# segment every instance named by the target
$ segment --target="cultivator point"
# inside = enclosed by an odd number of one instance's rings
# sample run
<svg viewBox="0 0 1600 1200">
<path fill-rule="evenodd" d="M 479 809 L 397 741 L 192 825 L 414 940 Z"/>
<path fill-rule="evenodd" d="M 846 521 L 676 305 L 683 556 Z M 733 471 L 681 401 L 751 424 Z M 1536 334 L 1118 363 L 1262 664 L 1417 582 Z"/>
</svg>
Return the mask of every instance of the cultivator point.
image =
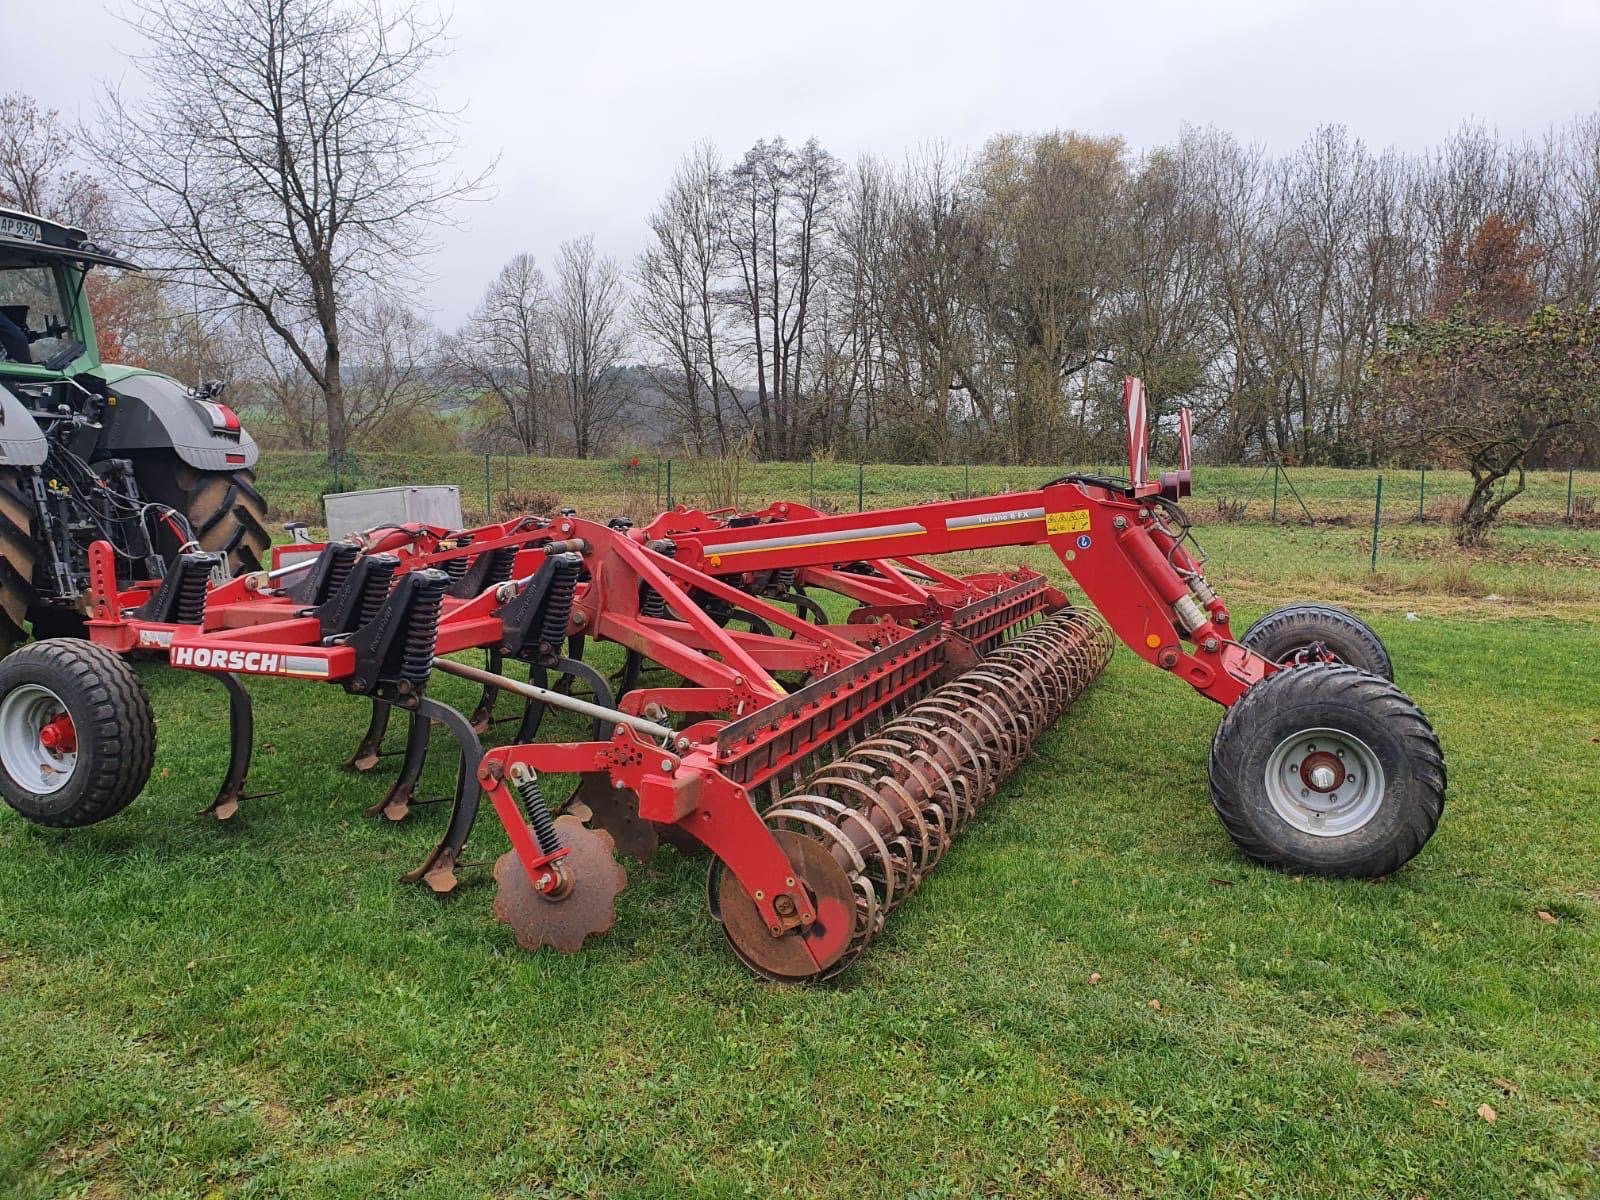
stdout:
<svg viewBox="0 0 1600 1200">
<path fill-rule="evenodd" d="M 1036 491 L 834 517 L 792 502 L 747 512 L 676 509 L 637 529 L 629 521 L 530 516 L 470 530 L 389 527 L 325 545 L 279 547 L 274 569 L 214 583 L 214 555 L 182 555 L 161 582 L 118 592 L 109 545 L 91 547 L 93 645 L 39 642 L 0 664 L 0 791 L 31 819 L 64 826 L 104 819 L 133 799 L 148 776 L 152 739 L 147 700 L 123 658 L 145 655 L 218 676 L 229 689 L 232 761 L 212 813 L 230 818 L 248 796 L 251 714 L 241 676 L 267 674 L 331 682 L 372 701 L 370 724 L 346 766 L 361 772 L 378 767 L 392 714 L 410 722 L 396 780 L 372 814 L 399 821 L 414 813 L 432 726 L 444 726 L 461 753 L 450 813 L 437 846 L 408 878 L 443 893 L 455 889 L 482 798 L 487 795 L 511 845 L 495 864 L 496 913 L 524 947 L 573 951 L 613 926 L 627 875 L 617 858 L 648 859 L 661 843 L 710 852 L 709 905 L 741 962 L 782 983 L 830 978 L 856 960 L 1045 733 L 1106 667 L 1115 640 L 1229 708 L 1211 756 L 1211 794 L 1226 829 L 1251 856 L 1271 865 L 1330 874 L 1381 875 L 1415 854 L 1437 821 L 1445 784 L 1442 756 L 1423 716 L 1362 654 L 1381 643 L 1348 613 L 1298 606 L 1291 619 L 1260 622 L 1262 652 L 1234 636 L 1177 501 L 1187 490 L 1186 472 L 1147 485 L 1137 455 L 1130 481 L 1067 475 Z M 1050 546 L 1098 610 L 1072 607 L 1044 575 L 1027 568 L 956 576 L 927 556 L 1032 543 Z M 428 694 L 435 672 L 467 678 L 483 689 L 470 716 Z M 586 729 L 582 740 L 537 741 L 551 709 L 575 715 Z M 598 642 L 622 648 L 622 668 L 608 677 L 585 655 Z M 128 738 L 110 738 L 92 696 L 111 695 Z M 578 777 L 567 801 L 552 807 L 543 780 Z M 514 723 L 510 741 L 484 749 L 483 735 Z M 451 657 L 475 648 L 486 655 L 482 669 Z M 508 696 L 520 711 L 496 717 Z"/>
</svg>

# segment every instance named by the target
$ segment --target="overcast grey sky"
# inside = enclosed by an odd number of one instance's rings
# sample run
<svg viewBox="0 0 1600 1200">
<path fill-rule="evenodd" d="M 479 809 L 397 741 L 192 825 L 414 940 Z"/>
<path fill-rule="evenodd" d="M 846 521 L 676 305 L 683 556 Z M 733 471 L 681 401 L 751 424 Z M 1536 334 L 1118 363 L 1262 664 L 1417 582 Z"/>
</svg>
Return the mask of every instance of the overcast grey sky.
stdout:
<svg viewBox="0 0 1600 1200">
<path fill-rule="evenodd" d="M 460 321 L 504 259 L 526 249 L 547 265 L 561 240 L 592 231 L 603 251 L 627 263 L 642 246 L 645 219 L 679 158 L 697 139 L 710 138 L 730 157 L 760 137 L 817 138 L 844 159 L 869 151 L 893 159 L 927 140 L 974 148 L 993 133 L 1065 128 L 1124 135 L 1136 149 L 1172 139 L 1183 123 L 1213 124 L 1275 150 L 1291 150 L 1320 123 L 1343 123 L 1373 147 L 1425 148 L 1470 117 L 1510 135 L 1532 134 L 1600 106 L 1600 0 L 1455 1 L 1171 0 L 934 2 L 807 0 L 801 3 L 526 3 L 519 0 L 456 0 L 452 25 L 455 50 L 436 80 L 446 103 L 466 106 L 461 165 L 472 169 L 501 154 L 493 199 L 463 208 L 464 230 L 447 232 L 421 303 L 445 325 Z M 43 15 L 9 23 L 0 45 L 0 91 L 22 90 L 72 116 L 90 116 L 98 82 L 133 79 L 123 58 L 130 36 L 112 15 L 120 0 L 50 0 Z"/>
</svg>

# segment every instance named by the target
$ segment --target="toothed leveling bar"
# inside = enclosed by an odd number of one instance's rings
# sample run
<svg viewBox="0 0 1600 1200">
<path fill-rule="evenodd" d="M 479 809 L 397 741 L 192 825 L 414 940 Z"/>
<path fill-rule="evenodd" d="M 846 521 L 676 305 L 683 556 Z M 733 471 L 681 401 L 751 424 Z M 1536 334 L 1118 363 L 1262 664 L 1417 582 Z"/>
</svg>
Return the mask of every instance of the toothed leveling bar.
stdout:
<svg viewBox="0 0 1600 1200">
<path fill-rule="evenodd" d="M 485 794 L 511 843 L 495 865 L 496 912 L 523 946 L 573 950 L 614 923 L 625 858 L 648 859 L 662 842 L 710 851 L 709 904 L 739 959 L 768 979 L 793 983 L 835 976 L 859 956 L 1046 731 L 1103 671 L 1115 640 L 1227 708 L 1210 756 L 1211 799 L 1230 837 L 1255 861 L 1297 871 L 1370 878 L 1397 869 L 1419 851 L 1439 820 L 1446 785 L 1442 753 L 1425 717 L 1396 686 L 1383 643 L 1353 615 L 1312 603 L 1275 611 L 1236 638 L 1179 502 L 1189 492 L 1187 418 L 1181 423 L 1185 469 L 1145 482 L 1142 387 L 1129 379 L 1130 479 L 1068 474 L 1032 491 L 836 516 L 790 501 L 749 512 L 672 509 L 642 528 L 563 513 L 461 530 L 411 526 L 375 530 L 337 543 L 281 548 L 274 568 L 216 583 L 216 555 L 183 555 L 162 581 L 118 591 L 111 547 L 91 547 L 92 642 L 34 642 L 0 663 L 0 788 L 15 809 L 43 825 L 83 825 L 114 815 L 140 792 L 149 773 L 154 735 L 148 700 L 125 659 L 146 656 L 217 677 L 228 690 L 232 757 L 211 813 L 229 819 L 247 799 L 252 716 L 243 677 L 270 674 L 337 684 L 372 701 L 372 721 L 347 766 L 375 769 L 395 710 L 410 718 L 399 775 L 375 813 L 396 821 L 412 817 L 431 725 L 446 727 L 461 757 L 439 844 L 407 879 L 450 892 Z M 1048 545 L 1098 611 L 1072 607 L 1046 577 L 1028 568 L 957 576 L 932 561 L 943 553 Z M 468 678 L 484 689 L 470 717 L 427 694 L 436 671 Z M 555 708 L 589 723 L 582 741 L 539 742 L 540 722 Z M 609 678 L 584 657 L 596 640 L 621 646 L 625 665 Z M 542 784 L 551 775 L 577 775 L 578 787 L 553 808 Z M 515 722 L 510 742 L 484 749 L 483 735 Z M 498 719 L 495 708 L 509 695 L 521 711 Z M 482 650 L 483 669 L 448 656 Z"/>
</svg>

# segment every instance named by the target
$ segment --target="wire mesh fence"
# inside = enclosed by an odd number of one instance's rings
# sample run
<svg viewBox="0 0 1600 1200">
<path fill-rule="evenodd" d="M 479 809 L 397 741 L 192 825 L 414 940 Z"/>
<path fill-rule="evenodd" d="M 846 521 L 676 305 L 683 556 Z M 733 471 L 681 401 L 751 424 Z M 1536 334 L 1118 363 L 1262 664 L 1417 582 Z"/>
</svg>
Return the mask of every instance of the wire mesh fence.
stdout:
<svg viewBox="0 0 1600 1200">
<path fill-rule="evenodd" d="M 278 518 L 322 522 L 321 496 L 333 492 L 412 484 L 455 484 L 459 489 L 467 522 L 569 506 L 601 518 L 622 514 L 641 522 L 674 505 L 704 508 L 756 508 L 777 500 L 800 501 L 827 512 L 845 512 L 1032 489 L 1058 475 L 1074 471 L 1117 475 L 1120 468 L 1091 464 L 1050 468 L 963 463 L 919 465 L 830 462 L 766 462 L 673 458 L 557 459 L 501 455 L 352 452 L 333 464 L 322 453 L 275 451 L 264 454 L 258 469 L 260 486 Z M 1188 509 L 1200 524 L 1236 523 L 1322 525 L 1372 528 L 1376 548 L 1382 530 L 1401 524 L 1446 526 L 1458 517 L 1473 487 L 1465 471 L 1424 468 L 1377 470 L 1267 466 L 1197 467 Z M 1563 526 L 1600 531 L 1600 471 L 1530 471 L 1525 490 L 1505 506 L 1500 524 L 1512 526 Z"/>
</svg>

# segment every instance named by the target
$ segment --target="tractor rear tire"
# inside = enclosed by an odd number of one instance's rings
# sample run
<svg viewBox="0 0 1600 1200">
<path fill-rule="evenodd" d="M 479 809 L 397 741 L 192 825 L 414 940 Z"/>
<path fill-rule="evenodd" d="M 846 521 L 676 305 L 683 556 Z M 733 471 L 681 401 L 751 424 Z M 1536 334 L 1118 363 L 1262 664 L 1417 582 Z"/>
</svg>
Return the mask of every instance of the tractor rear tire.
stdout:
<svg viewBox="0 0 1600 1200">
<path fill-rule="evenodd" d="M 175 509 L 185 517 L 201 550 L 225 554 L 230 575 L 252 572 L 263 568 L 271 538 L 266 530 L 267 503 L 255 486 L 252 470 L 212 471 L 198 469 L 178 459 L 174 453 L 145 455 L 135 471 L 141 491 L 148 497 Z M 175 533 L 163 526 L 158 549 L 170 560 L 181 544 Z"/>
<path fill-rule="evenodd" d="M 1393 873 L 1417 854 L 1436 829 L 1445 801 L 1446 770 L 1438 737 L 1418 707 L 1391 682 L 1348 665 L 1289 667 L 1254 684 L 1227 712 L 1214 738 L 1209 765 L 1211 801 L 1228 834 L 1246 855 L 1264 865 L 1285 871 L 1340 877 L 1372 878 Z"/>
<path fill-rule="evenodd" d="M 23 489 L 19 476 L 14 470 L 2 470 L 0 474 L 0 656 L 8 653 L 14 646 L 27 639 L 27 615 L 36 598 L 33 577 L 38 555 L 38 546 L 34 539 L 33 505 Z"/>
<path fill-rule="evenodd" d="M 1392 681 L 1394 677 L 1392 661 L 1381 639 L 1367 624 L 1347 611 L 1330 605 L 1302 603 L 1279 608 L 1262 617 L 1247 629 L 1240 639 L 1240 643 L 1275 663 L 1290 664 L 1314 643 L 1319 643 L 1340 662 Z"/>
<path fill-rule="evenodd" d="M 27 644 L 0 661 L 0 794 L 23 818 L 46 827 L 80 827 L 103 821 L 125 808 L 142 791 L 152 768 L 155 744 L 155 724 L 148 695 L 128 663 L 118 655 L 92 643 L 68 639 L 51 639 Z"/>
</svg>

